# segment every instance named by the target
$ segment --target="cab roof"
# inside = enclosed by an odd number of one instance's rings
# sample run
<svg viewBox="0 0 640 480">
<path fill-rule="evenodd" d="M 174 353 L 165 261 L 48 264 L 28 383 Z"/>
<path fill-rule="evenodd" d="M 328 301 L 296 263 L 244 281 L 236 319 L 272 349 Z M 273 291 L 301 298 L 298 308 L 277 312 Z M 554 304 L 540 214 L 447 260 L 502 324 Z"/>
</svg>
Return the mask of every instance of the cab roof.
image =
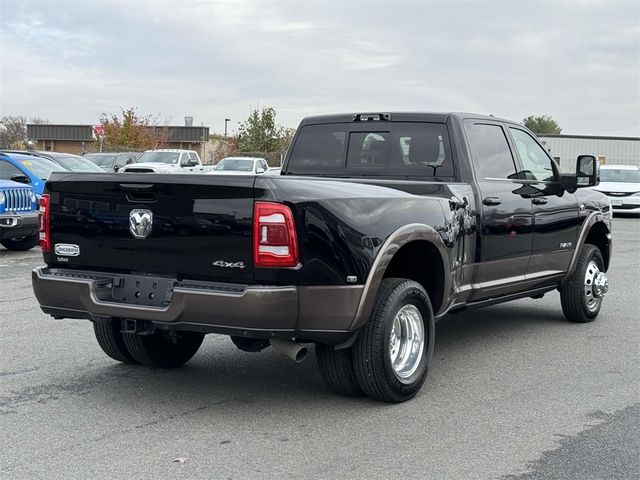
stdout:
<svg viewBox="0 0 640 480">
<path fill-rule="evenodd" d="M 483 119 L 489 121 L 497 121 L 521 125 L 518 122 L 489 115 L 461 112 L 394 112 L 372 111 L 363 111 L 365 112 L 341 113 L 337 114 L 321 115 L 305 117 L 302 121 L 301 125 L 308 125 L 332 123 L 346 123 L 362 121 L 376 121 L 421 122 L 446 123 L 450 116 L 462 120 L 469 118 L 476 119 Z"/>
</svg>

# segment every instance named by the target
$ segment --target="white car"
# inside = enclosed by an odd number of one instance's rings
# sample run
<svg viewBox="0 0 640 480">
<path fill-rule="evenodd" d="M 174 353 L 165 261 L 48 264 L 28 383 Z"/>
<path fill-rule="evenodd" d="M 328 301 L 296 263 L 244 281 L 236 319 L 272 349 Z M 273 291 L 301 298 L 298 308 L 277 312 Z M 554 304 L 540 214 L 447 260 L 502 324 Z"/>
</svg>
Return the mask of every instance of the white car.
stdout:
<svg viewBox="0 0 640 480">
<path fill-rule="evenodd" d="M 640 213 L 640 167 L 632 165 L 603 165 L 600 169 L 600 182 L 598 186 L 592 187 L 608 196 L 611 202 L 613 212 L 620 213 Z"/>
<path fill-rule="evenodd" d="M 217 164 L 214 170 L 207 173 L 212 174 L 237 175 L 252 175 L 263 174 L 269 171 L 268 164 L 264 158 L 244 157 L 226 157 Z"/>
<path fill-rule="evenodd" d="M 147 150 L 134 162 L 120 169 L 119 172 L 128 173 L 198 173 L 205 171 L 197 152 L 192 150 L 170 149 L 158 149 L 156 150 Z"/>
</svg>

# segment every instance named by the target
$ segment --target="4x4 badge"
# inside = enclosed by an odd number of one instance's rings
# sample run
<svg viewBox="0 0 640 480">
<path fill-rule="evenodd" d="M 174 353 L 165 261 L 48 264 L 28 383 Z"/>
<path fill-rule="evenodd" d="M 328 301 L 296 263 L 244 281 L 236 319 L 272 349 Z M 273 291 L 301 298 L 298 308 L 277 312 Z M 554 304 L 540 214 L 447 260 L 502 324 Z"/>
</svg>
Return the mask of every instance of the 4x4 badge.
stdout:
<svg viewBox="0 0 640 480">
<path fill-rule="evenodd" d="M 245 263 L 240 261 L 236 262 L 229 262 L 222 260 L 218 260 L 214 262 L 213 261 L 212 265 L 217 267 L 228 268 L 237 268 L 244 269 L 245 267 Z"/>
<path fill-rule="evenodd" d="M 153 213 L 147 209 L 132 209 L 129 215 L 129 230 L 135 238 L 146 238 L 151 234 L 153 222 Z"/>
</svg>

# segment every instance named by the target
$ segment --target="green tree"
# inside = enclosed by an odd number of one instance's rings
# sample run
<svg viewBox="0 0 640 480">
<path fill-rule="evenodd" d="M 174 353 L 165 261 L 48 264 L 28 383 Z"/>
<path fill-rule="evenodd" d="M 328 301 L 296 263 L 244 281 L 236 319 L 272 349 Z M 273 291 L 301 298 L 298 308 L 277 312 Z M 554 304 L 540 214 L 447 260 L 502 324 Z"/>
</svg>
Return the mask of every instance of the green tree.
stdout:
<svg viewBox="0 0 640 480">
<path fill-rule="evenodd" d="M 286 141 L 287 129 L 281 126 L 276 123 L 276 112 L 274 108 L 270 107 L 259 109 L 253 109 L 247 120 L 240 124 L 238 138 L 237 142 L 238 150 L 244 152 L 274 152 L 281 151 L 283 142 Z"/>
<path fill-rule="evenodd" d="M 104 129 L 103 150 L 108 151 L 115 151 L 130 150 L 139 151 L 156 148 L 166 143 L 168 138 L 168 132 L 166 127 L 158 126 L 158 118 L 150 115 L 140 115 L 134 107 L 129 108 L 121 110 L 121 114 L 112 114 L 108 115 L 105 113 L 101 114 L 100 122 Z"/>
<path fill-rule="evenodd" d="M 559 124 L 549 115 L 532 116 L 525 117 L 522 121 L 524 125 L 537 135 L 554 134 L 561 134 L 562 129 Z"/>
</svg>

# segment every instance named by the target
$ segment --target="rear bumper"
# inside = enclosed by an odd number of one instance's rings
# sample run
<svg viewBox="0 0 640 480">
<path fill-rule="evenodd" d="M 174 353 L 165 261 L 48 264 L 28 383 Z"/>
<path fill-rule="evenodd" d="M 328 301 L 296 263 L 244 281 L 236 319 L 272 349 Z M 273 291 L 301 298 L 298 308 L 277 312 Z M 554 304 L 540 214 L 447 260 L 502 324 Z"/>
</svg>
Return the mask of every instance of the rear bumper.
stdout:
<svg viewBox="0 0 640 480">
<path fill-rule="evenodd" d="M 34 235 L 38 232 L 37 227 L 38 216 L 37 212 L 19 213 L 8 212 L 0 214 L 0 239 L 21 237 Z"/>
<path fill-rule="evenodd" d="M 339 343 L 351 335 L 350 327 L 353 323 L 364 286 L 305 287 L 301 286 L 255 286 L 206 282 L 183 282 L 171 281 L 166 293 L 166 303 L 156 306 L 123 302 L 121 293 L 124 287 L 129 298 L 149 298 L 145 285 L 168 283 L 166 277 L 154 282 L 152 277 L 38 267 L 32 271 L 32 280 L 35 296 L 44 312 L 58 318 L 81 318 L 92 319 L 110 317 L 149 321 L 159 328 L 229 334 L 255 338 L 278 336 Z"/>
</svg>

